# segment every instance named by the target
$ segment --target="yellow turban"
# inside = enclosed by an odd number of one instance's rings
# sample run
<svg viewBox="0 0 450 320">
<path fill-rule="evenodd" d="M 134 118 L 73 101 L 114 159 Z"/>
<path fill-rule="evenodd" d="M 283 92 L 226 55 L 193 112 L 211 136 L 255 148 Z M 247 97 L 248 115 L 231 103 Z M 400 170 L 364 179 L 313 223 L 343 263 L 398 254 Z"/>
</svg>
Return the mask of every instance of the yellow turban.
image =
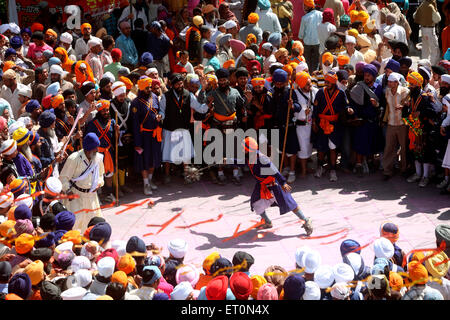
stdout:
<svg viewBox="0 0 450 320">
<path fill-rule="evenodd" d="M 359 33 L 356 29 L 351 29 L 347 31 L 347 33 L 350 37 L 351 36 L 355 37 L 355 39 L 358 37 Z"/>
<path fill-rule="evenodd" d="M 444 277 L 447 273 L 449 269 L 450 264 L 448 260 L 448 256 L 443 252 L 440 252 L 440 253 L 426 260 L 425 263 L 426 268 L 430 274 L 434 277 L 439 278 Z"/>
<path fill-rule="evenodd" d="M 200 16 L 194 16 L 193 19 L 193 24 L 198 27 L 204 23 L 204 21 L 202 17 Z"/>
<path fill-rule="evenodd" d="M 20 127 L 13 132 L 12 138 L 16 141 L 17 145 L 17 146 L 21 146 L 25 144 L 28 140 L 29 142 L 30 135 L 29 130 L 23 127 Z"/>
<path fill-rule="evenodd" d="M 289 54 L 287 49 L 283 48 L 280 48 L 275 54 L 275 58 L 277 59 L 282 56 L 285 55 L 287 56 Z"/>
<path fill-rule="evenodd" d="M 407 77 L 407 82 L 412 85 L 419 86 L 421 87 L 423 83 L 423 77 L 417 72 L 410 72 Z"/>
<path fill-rule="evenodd" d="M 138 89 L 142 91 L 146 89 L 146 88 L 151 86 L 152 82 L 152 79 L 147 77 L 148 78 L 140 79 L 139 79 L 137 83 L 138 85 Z"/>
<path fill-rule="evenodd" d="M 325 52 L 322 56 L 322 63 L 325 63 L 327 60 L 331 65 L 333 62 L 333 55 L 329 52 Z"/>
<path fill-rule="evenodd" d="M 351 23 L 355 23 L 353 22 L 357 21 L 359 13 L 359 12 L 355 10 L 351 10 L 349 14 L 351 22 Z"/>
<path fill-rule="evenodd" d="M 120 79 L 120 81 L 124 83 L 126 87 L 127 90 L 131 90 L 133 86 L 133 83 L 129 78 L 122 76 L 118 79 Z"/>
<path fill-rule="evenodd" d="M 248 22 L 251 24 L 256 24 L 259 20 L 259 16 L 258 14 L 253 12 L 254 13 L 251 13 L 248 17 Z"/>
<path fill-rule="evenodd" d="M 257 39 L 255 35 L 252 33 L 251 33 L 247 35 L 246 41 L 246 45 L 248 48 L 251 44 L 255 44 L 257 43 Z"/>
<path fill-rule="evenodd" d="M 57 37 L 57 33 L 53 30 L 51 29 L 47 29 L 46 33 L 45 34 L 45 35 L 49 35 L 55 37 L 55 38 Z"/>
<path fill-rule="evenodd" d="M 364 25 L 364 32 L 367 34 L 371 33 L 376 27 L 375 22 L 375 20 L 371 20 L 367 21 Z"/>
<path fill-rule="evenodd" d="M 364 25 L 368 21 L 370 17 L 368 13 L 364 11 L 359 11 L 357 19 L 357 21 L 361 21 Z"/>
<path fill-rule="evenodd" d="M 296 75 L 296 82 L 297 84 L 300 88 L 304 88 L 308 81 L 311 77 L 307 72 L 303 71 L 297 74 Z"/>
<path fill-rule="evenodd" d="M 97 111 L 102 111 L 100 110 L 106 109 L 108 108 L 109 110 L 110 105 L 110 101 L 106 100 L 99 100 L 98 103 L 99 107 L 98 105 Z"/>
<path fill-rule="evenodd" d="M 407 268 L 409 275 L 410 279 L 417 284 L 426 284 L 428 281 L 428 272 L 426 268 L 418 261 L 413 261 L 408 264 Z"/>
<path fill-rule="evenodd" d="M 250 278 L 253 286 L 253 289 L 251 295 L 255 301 L 256 299 L 257 301 L 257 293 L 261 286 L 267 283 L 267 280 L 263 277 L 259 275 L 255 275 Z"/>
<path fill-rule="evenodd" d="M 212 265 L 215 261 L 221 257 L 219 253 L 217 252 L 213 252 L 205 258 L 205 259 L 202 266 L 204 270 L 207 275 L 211 274 L 210 271 L 210 269 Z"/>
<path fill-rule="evenodd" d="M 63 95 L 59 94 L 54 96 L 51 99 L 51 104 L 52 108 L 55 108 L 62 104 L 64 102 L 64 98 Z"/>
</svg>

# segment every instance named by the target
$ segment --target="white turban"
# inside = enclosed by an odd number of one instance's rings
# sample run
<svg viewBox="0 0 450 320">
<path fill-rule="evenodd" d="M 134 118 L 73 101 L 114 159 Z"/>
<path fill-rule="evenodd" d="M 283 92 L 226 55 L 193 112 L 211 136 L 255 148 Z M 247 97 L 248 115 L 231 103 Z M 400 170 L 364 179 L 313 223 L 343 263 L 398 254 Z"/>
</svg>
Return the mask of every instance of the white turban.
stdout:
<svg viewBox="0 0 450 320">
<path fill-rule="evenodd" d="M 231 29 L 235 27 L 237 27 L 237 26 L 236 22 L 232 20 L 229 20 L 227 21 L 223 24 L 223 27 L 226 29 Z"/>
<path fill-rule="evenodd" d="M 399 73 L 392 72 L 389 76 L 388 79 L 388 81 L 399 82 L 400 82 L 401 76 Z"/>
<path fill-rule="evenodd" d="M 62 33 L 60 37 L 60 41 L 67 44 L 71 44 L 73 40 L 73 36 L 69 33 L 67 32 L 63 32 L 65 33 Z"/>
<path fill-rule="evenodd" d="M 395 38 L 395 34 L 391 32 L 385 32 L 383 35 L 383 37 L 387 38 L 389 40 L 394 40 Z"/>
<path fill-rule="evenodd" d="M 104 73 L 102 77 L 102 79 L 104 78 L 108 78 L 112 84 L 113 83 L 115 82 L 115 76 L 110 72 L 108 71 Z"/>
<path fill-rule="evenodd" d="M 79 287 L 73 287 L 61 293 L 61 298 L 64 300 L 82 300 L 82 298 L 86 295 L 87 291 L 85 288 Z"/>
<path fill-rule="evenodd" d="M 2 209 L 10 207 L 14 202 L 14 196 L 12 192 L 9 192 L 0 196 L 0 208 L 2 208 Z"/>
<path fill-rule="evenodd" d="M 97 264 L 98 271 L 100 276 L 107 278 L 111 277 L 114 272 L 115 268 L 115 262 L 114 258 L 110 257 L 105 257 L 101 259 L 100 259 Z"/>
<path fill-rule="evenodd" d="M 99 39 L 94 37 L 93 39 L 92 37 L 92 39 L 87 42 L 89 43 L 87 43 L 90 49 L 94 47 L 94 46 L 101 45 L 102 45 L 102 41 Z"/>
<path fill-rule="evenodd" d="M 353 36 L 347 35 L 346 34 L 345 43 L 351 43 L 356 44 L 356 38 Z"/>
<path fill-rule="evenodd" d="M 301 268 L 303 268 L 304 267 L 302 259 L 304 255 L 313 250 L 309 247 L 307 246 L 303 246 L 299 248 L 298 248 L 295 253 L 295 258 L 297 265 Z"/>
<path fill-rule="evenodd" d="M 53 177 L 49 177 L 46 181 L 46 186 L 44 190 L 45 191 L 49 191 L 52 193 L 57 194 L 61 193 L 62 189 L 62 185 L 61 181 L 57 178 L 52 176 Z"/>
<path fill-rule="evenodd" d="M 319 252 L 315 250 L 312 250 L 312 251 L 305 253 L 302 258 L 302 264 L 304 265 L 306 274 L 307 273 L 314 273 L 320 265 L 321 263 L 321 256 Z"/>
<path fill-rule="evenodd" d="M 303 296 L 303 300 L 320 300 L 321 296 L 321 292 L 320 288 L 318 284 L 312 281 L 306 281 L 305 284 L 305 291 Z"/>
<path fill-rule="evenodd" d="M 115 240 L 111 243 L 111 247 L 115 249 L 119 256 L 120 257 L 125 255 L 126 253 L 126 242 L 122 240 Z"/>
<path fill-rule="evenodd" d="M 21 86 L 19 90 L 18 89 L 18 94 L 29 98 L 31 99 L 32 95 L 32 89 L 28 86 Z"/>
<path fill-rule="evenodd" d="M 324 289 L 330 287 L 333 283 L 335 279 L 334 276 L 333 268 L 331 266 L 327 265 L 320 265 L 314 273 L 314 281 L 318 284 L 321 289 Z"/>
<path fill-rule="evenodd" d="M 184 258 L 185 255 L 188 249 L 188 245 L 186 241 L 178 238 L 179 239 L 174 239 L 170 241 L 168 245 L 168 249 L 170 253 L 173 257 L 177 259 Z"/>
<path fill-rule="evenodd" d="M 117 81 L 113 83 L 111 89 L 113 93 L 114 96 L 118 96 L 124 93 L 126 93 L 126 86 L 123 82 L 119 81 Z"/>
<path fill-rule="evenodd" d="M 149 68 L 145 73 L 146 75 L 150 75 L 152 73 L 158 73 L 158 70 L 155 68 Z"/>
<path fill-rule="evenodd" d="M 442 74 L 444 75 L 441 75 L 441 82 L 443 82 L 449 84 L 450 84 L 450 75 L 446 74 Z"/>
<path fill-rule="evenodd" d="M 11 136 L 15 130 L 19 129 L 17 128 L 25 127 L 24 122 L 23 124 L 22 118 L 19 118 L 18 120 L 10 125 L 8 129 L 9 135 Z"/>
<path fill-rule="evenodd" d="M 392 258 L 394 254 L 394 247 L 390 240 L 387 239 L 383 237 L 380 238 L 374 241 L 374 249 L 375 257 L 378 258 L 384 258 L 388 259 L 388 260 Z"/>
<path fill-rule="evenodd" d="M 176 285 L 170 295 L 172 301 L 173 300 L 186 300 L 186 299 L 194 290 L 191 284 L 187 281 L 182 281 L 184 282 L 180 282 L 177 286 Z"/>
<path fill-rule="evenodd" d="M 86 269 L 90 269 L 91 267 L 91 263 L 89 259 L 87 257 L 83 256 L 75 256 L 71 263 L 70 269 L 74 272 L 78 272 L 79 270 Z"/>
<path fill-rule="evenodd" d="M 354 278 L 354 272 L 352 268 L 352 267 L 347 264 L 343 263 L 338 263 L 333 267 L 333 271 L 334 277 L 336 282 L 349 282 L 353 280 Z"/>
<path fill-rule="evenodd" d="M 341 282 L 333 285 L 331 292 L 331 296 L 336 299 L 341 300 L 343 300 L 349 297 L 350 293 L 350 290 L 347 284 L 342 282 Z"/>
<path fill-rule="evenodd" d="M 8 139 L 2 143 L 0 149 L 0 153 L 7 156 L 10 155 L 11 155 L 17 150 L 17 146 L 16 141 L 12 139 Z"/>
<path fill-rule="evenodd" d="M 20 194 L 16 199 L 16 205 L 18 206 L 22 204 L 25 204 L 28 208 L 32 209 L 33 205 L 33 201 L 32 196 L 31 198 L 29 194 Z"/>
</svg>

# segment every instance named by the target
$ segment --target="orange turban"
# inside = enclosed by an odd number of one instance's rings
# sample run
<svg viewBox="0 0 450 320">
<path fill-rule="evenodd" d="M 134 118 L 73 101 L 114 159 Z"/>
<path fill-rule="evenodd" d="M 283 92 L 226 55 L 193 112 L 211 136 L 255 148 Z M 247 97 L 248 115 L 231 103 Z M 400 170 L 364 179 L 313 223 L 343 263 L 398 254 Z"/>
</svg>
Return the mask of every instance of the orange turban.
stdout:
<svg viewBox="0 0 450 320">
<path fill-rule="evenodd" d="M 428 272 L 425 266 L 424 266 L 420 263 L 417 261 L 413 261 L 408 264 L 408 267 L 407 267 L 410 279 L 417 284 L 426 284 L 428 280 Z"/>
<path fill-rule="evenodd" d="M 389 284 L 392 289 L 396 291 L 400 291 L 404 283 L 403 280 L 402 275 L 401 277 L 398 273 L 394 272 L 391 271 L 389 274 Z"/>
<path fill-rule="evenodd" d="M 288 64 L 284 66 L 283 69 L 283 70 L 287 72 L 289 76 L 291 76 L 294 69 L 293 68 L 291 65 Z"/>
<path fill-rule="evenodd" d="M 5 62 L 4 63 L 3 72 L 5 72 L 10 69 L 14 66 L 15 66 L 15 62 L 11 61 L 7 61 Z"/>
<path fill-rule="evenodd" d="M 76 77 L 76 82 L 81 85 L 85 82 L 87 81 L 95 83 L 95 81 L 92 70 L 88 63 L 87 62 L 83 60 L 78 60 L 80 61 L 77 61 L 74 68 Z"/>
<path fill-rule="evenodd" d="M 248 47 L 252 44 L 257 43 L 257 39 L 255 35 L 252 33 L 251 33 L 247 35 L 246 42 L 246 46 Z"/>
<path fill-rule="evenodd" d="M 251 295 L 256 301 L 257 298 L 257 293 L 261 286 L 267 283 L 267 280 L 263 277 L 259 275 L 255 275 L 250 278 L 253 286 L 253 289 Z"/>
<path fill-rule="evenodd" d="M 152 79 L 147 77 L 148 78 L 140 79 L 139 79 L 137 83 L 138 85 L 139 90 L 144 90 L 148 87 L 150 87 L 152 83 Z"/>
<path fill-rule="evenodd" d="M 355 10 L 351 10 L 349 14 L 351 22 L 351 23 L 355 23 L 353 22 L 357 21 L 359 13 L 359 12 Z"/>
<path fill-rule="evenodd" d="M 279 51 L 278 49 L 274 55 L 276 59 L 277 59 L 282 56 L 284 55 L 288 56 L 289 53 L 287 49 L 283 48 L 280 48 Z"/>
<path fill-rule="evenodd" d="M 125 84 L 127 90 L 131 90 L 133 86 L 133 83 L 129 78 L 122 76 L 118 79 Z"/>
<path fill-rule="evenodd" d="M 337 82 L 338 78 L 335 72 L 331 71 L 329 72 L 324 76 L 324 80 L 334 84 Z"/>
<path fill-rule="evenodd" d="M 44 30 L 44 26 L 42 24 L 38 23 L 34 23 L 32 24 L 30 29 L 33 34 L 36 31 L 42 31 Z"/>
<path fill-rule="evenodd" d="M 302 43 L 300 42 L 302 41 L 294 41 L 292 45 L 292 49 L 299 49 L 299 54 L 302 55 L 303 55 L 304 51 L 304 47 Z"/>
<path fill-rule="evenodd" d="M 97 106 L 97 111 L 101 111 L 102 110 L 110 107 L 110 101 L 106 100 L 99 100 L 97 104 L 98 108 Z"/>
<path fill-rule="evenodd" d="M 260 86 L 264 86 L 265 82 L 265 79 L 263 78 L 253 78 L 251 81 L 251 83 L 253 87 Z"/>
<path fill-rule="evenodd" d="M 70 230 L 63 235 L 61 239 L 61 242 L 64 242 L 71 241 L 73 244 L 78 245 L 82 243 L 82 238 L 81 234 L 79 230 Z"/>
<path fill-rule="evenodd" d="M 314 0 L 304 0 L 304 6 L 311 8 L 314 8 L 315 6 Z"/>
<path fill-rule="evenodd" d="M 70 59 L 69 60 L 68 54 L 65 48 L 61 47 L 59 47 L 55 49 L 55 53 L 57 53 L 63 56 L 65 58 L 61 59 L 62 63 L 62 68 L 67 72 L 71 73 L 72 69 L 71 71 L 72 65 L 76 62 Z"/>
<path fill-rule="evenodd" d="M 350 58 L 346 55 L 338 55 L 337 59 L 339 67 L 340 66 L 342 66 L 350 63 Z"/>
<path fill-rule="evenodd" d="M 329 52 L 325 52 L 322 56 L 322 63 L 325 63 L 327 60 L 331 65 L 333 62 L 333 55 Z"/>
<path fill-rule="evenodd" d="M 369 19 L 370 18 L 368 13 L 364 11 L 359 11 L 357 18 L 357 21 L 361 21 L 364 24 L 366 24 Z"/>
<path fill-rule="evenodd" d="M 412 85 L 419 86 L 421 87 L 423 83 L 423 77 L 417 72 L 410 72 L 407 76 L 407 82 Z"/>
<path fill-rule="evenodd" d="M 226 69 L 227 69 L 231 67 L 235 67 L 235 61 L 232 59 L 225 61 L 223 65 L 223 68 Z"/>
<path fill-rule="evenodd" d="M 83 33 L 85 29 L 89 28 L 90 29 L 92 30 L 92 28 L 90 24 L 88 23 L 83 23 L 80 28 L 81 32 Z"/>
<path fill-rule="evenodd" d="M 251 13 L 248 17 L 248 22 L 251 24 L 256 24 L 259 20 L 259 16 L 258 14 L 253 12 L 254 13 Z"/>
<path fill-rule="evenodd" d="M 46 30 L 45 35 L 50 35 L 56 38 L 57 37 L 57 33 L 53 30 L 51 29 L 47 29 L 47 32 Z"/>
<path fill-rule="evenodd" d="M 296 75 L 296 81 L 297 85 L 301 88 L 304 88 L 307 83 L 309 79 L 311 79 L 310 75 L 307 72 L 303 71 L 297 74 Z"/>
<path fill-rule="evenodd" d="M 117 269 L 124 272 L 127 275 L 134 271 L 136 266 L 136 263 L 133 257 L 129 254 L 125 254 L 124 256 L 120 257 L 119 261 L 117 265 Z"/>
<path fill-rule="evenodd" d="M 54 96 L 51 99 L 51 104 L 52 108 L 55 108 L 62 104 L 64 101 L 64 97 L 60 94 L 58 94 Z"/>
<path fill-rule="evenodd" d="M 128 279 L 126 273 L 122 271 L 118 271 L 114 272 L 111 278 L 111 283 L 118 283 L 122 284 L 124 288 L 127 288 L 128 284 Z"/>
</svg>

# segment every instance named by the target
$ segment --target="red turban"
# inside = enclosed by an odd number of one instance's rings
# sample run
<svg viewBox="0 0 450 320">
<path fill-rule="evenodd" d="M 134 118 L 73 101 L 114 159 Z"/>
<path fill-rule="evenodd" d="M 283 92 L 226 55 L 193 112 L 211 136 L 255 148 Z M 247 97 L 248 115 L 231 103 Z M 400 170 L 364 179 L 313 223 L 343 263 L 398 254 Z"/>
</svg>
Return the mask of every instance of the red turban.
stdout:
<svg viewBox="0 0 450 320">
<path fill-rule="evenodd" d="M 259 72 L 261 72 L 261 67 L 260 63 L 256 60 L 250 60 L 247 64 L 247 70 L 250 72 L 253 67 L 255 66 L 257 67 Z"/>
</svg>

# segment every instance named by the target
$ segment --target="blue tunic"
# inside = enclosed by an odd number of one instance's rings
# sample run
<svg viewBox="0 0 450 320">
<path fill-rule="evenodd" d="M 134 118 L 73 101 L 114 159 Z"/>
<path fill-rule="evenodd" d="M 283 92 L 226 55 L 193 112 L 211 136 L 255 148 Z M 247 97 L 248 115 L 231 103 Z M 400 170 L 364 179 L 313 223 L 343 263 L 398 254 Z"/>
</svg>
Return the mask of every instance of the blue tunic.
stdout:
<svg viewBox="0 0 450 320">
<path fill-rule="evenodd" d="M 286 122 L 288 109 L 288 105 L 289 95 L 290 89 L 286 86 L 283 91 L 279 92 L 274 89 L 271 90 L 270 93 L 272 97 L 269 103 L 273 105 L 269 108 L 274 112 L 272 116 L 273 126 L 280 129 L 279 138 L 279 149 L 282 150 L 286 128 Z M 285 152 L 289 154 L 296 155 L 300 148 L 295 123 L 291 120 L 293 117 L 295 112 L 301 112 L 301 107 L 298 102 L 296 94 L 292 94 L 293 106 L 293 110 L 290 110 L 289 120 L 287 132 L 286 148 Z"/>
<path fill-rule="evenodd" d="M 135 147 L 139 147 L 143 149 L 143 151 L 140 155 L 137 151 L 134 152 L 135 156 L 134 161 L 136 170 L 141 171 L 159 167 L 161 163 L 162 155 L 161 142 L 158 142 L 156 137 L 153 136 L 154 131 L 145 131 L 148 130 L 153 130 L 157 128 L 159 124 L 156 118 L 157 113 L 159 113 L 159 105 L 157 97 L 152 92 L 152 104 L 153 112 L 142 100 L 149 102 L 149 97 L 139 90 L 137 97 L 132 101 L 130 106 L 131 110 L 130 114 Z"/>
<path fill-rule="evenodd" d="M 383 151 L 384 147 L 384 140 L 381 127 L 378 124 L 378 107 L 374 107 L 370 101 L 370 98 L 368 94 L 364 92 L 364 104 L 360 105 L 352 101 L 352 107 L 354 110 L 357 117 L 363 119 L 364 121 L 362 125 L 354 128 L 352 137 L 353 147 L 356 153 L 366 156 L 374 154 Z M 377 89 L 382 85 L 375 82 L 371 88 L 374 93 L 381 93 L 383 92 Z M 381 97 L 377 95 L 380 100 Z"/>
<path fill-rule="evenodd" d="M 96 134 L 99 138 L 100 142 L 100 148 L 109 148 L 108 150 L 114 162 L 115 154 L 114 150 L 115 146 L 115 139 L 114 128 L 116 123 L 114 119 L 111 119 L 111 123 L 107 132 L 103 136 L 100 132 L 95 123 L 97 122 L 101 127 L 102 131 L 106 129 L 107 124 L 102 121 L 98 115 L 93 120 L 88 123 L 86 129 L 86 134 L 92 132 Z"/>
<path fill-rule="evenodd" d="M 261 185 L 260 181 L 265 179 L 270 176 L 275 177 L 275 185 L 267 188 L 273 193 L 276 201 L 272 206 L 278 206 L 281 215 L 294 210 L 298 207 L 297 202 L 293 199 L 291 194 L 283 190 L 282 187 L 286 182 L 285 178 L 283 177 L 275 166 L 267 156 L 257 151 L 257 158 L 254 164 L 250 164 L 247 158 L 244 165 L 236 160 L 233 160 L 237 166 L 248 166 L 252 174 L 258 182 L 256 184 L 252 193 L 250 201 L 251 209 L 253 212 L 253 204 L 257 201 L 261 199 Z M 268 171 L 269 172 L 262 172 L 263 168 Z"/>
<path fill-rule="evenodd" d="M 319 114 L 322 114 L 326 108 L 327 104 L 324 92 L 325 88 L 320 88 L 315 97 L 313 112 L 312 116 L 313 120 L 317 125 L 318 129 L 317 133 L 313 131 L 311 133 L 311 141 L 313 142 L 313 146 L 320 152 L 329 152 L 328 139 L 330 139 L 333 144 L 339 147 L 341 143 L 343 135 L 343 128 L 339 121 L 329 122 L 334 126 L 334 130 L 328 135 L 325 134 L 323 130 L 319 125 L 320 121 Z M 339 92 L 332 104 L 335 115 L 338 115 L 343 112 L 348 108 L 348 104 L 347 99 L 345 92 L 341 90 L 336 88 Z M 332 115 L 328 110 L 324 115 Z"/>
<path fill-rule="evenodd" d="M 22 177 L 31 177 L 35 174 L 34 173 L 31 163 L 28 160 L 23 154 L 19 152 L 15 158 L 13 159 L 14 163 L 16 166 L 18 174 Z"/>
</svg>

